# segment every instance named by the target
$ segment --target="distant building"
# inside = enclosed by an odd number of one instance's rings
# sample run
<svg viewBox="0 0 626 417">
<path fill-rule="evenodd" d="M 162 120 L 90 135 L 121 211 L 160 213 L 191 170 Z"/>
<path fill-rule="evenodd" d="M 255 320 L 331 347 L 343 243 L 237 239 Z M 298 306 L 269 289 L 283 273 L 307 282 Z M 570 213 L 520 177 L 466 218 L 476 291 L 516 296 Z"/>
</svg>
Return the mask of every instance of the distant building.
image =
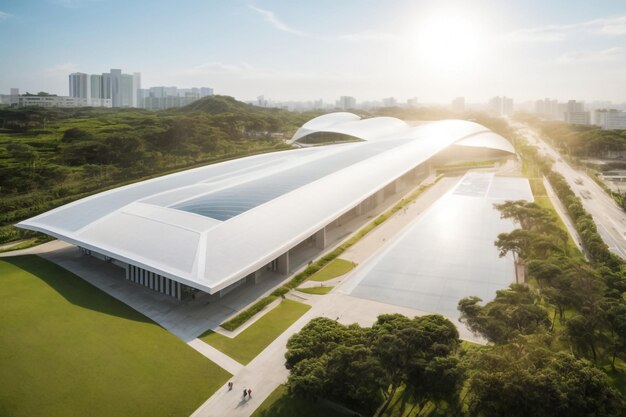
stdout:
<svg viewBox="0 0 626 417">
<path fill-rule="evenodd" d="M 356 100 L 354 97 L 350 96 L 341 96 L 337 102 L 337 108 L 344 109 L 342 110 L 352 109 L 356 108 Z"/>
<path fill-rule="evenodd" d="M 72 97 L 90 99 L 91 97 L 91 80 L 90 75 L 83 73 L 74 73 L 69 75 L 69 96 Z"/>
<path fill-rule="evenodd" d="M 32 106 L 41 107 L 58 107 L 62 108 L 85 107 L 91 106 L 94 107 L 112 107 L 111 99 L 91 99 L 79 97 L 57 96 L 22 95 L 18 97 L 17 104 L 18 107 L 28 107 Z"/>
<path fill-rule="evenodd" d="M 453 112 L 458 113 L 464 113 L 465 111 L 465 98 L 463 97 L 456 97 L 452 102 L 451 107 Z"/>
<path fill-rule="evenodd" d="M 269 107 L 269 100 L 264 97 L 266 96 L 263 95 L 261 95 L 257 97 L 257 100 L 256 105 L 260 107 Z"/>
<path fill-rule="evenodd" d="M 545 118 L 550 119 L 562 119 L 562 112 L 559 111 L 559 102 L 555 99 L 546 98 L 542 100 L 537 100 L 535 103 L 535 113 Z"/>
<path fill-rule="evenodd" d="M 0 104 L 4 105 L 15 106 L 18 104 L 19 92 L 19 88 L 11 88 L 10 90 L 10 94 L 8 95 L 0 95 Z"/>
<path fill-rule="evenodd" d="M 489 110 L 492 115 L 499 116 L 509 116 L 513 114 L 514 106 L 513 99 L 505 96 L 497 96 L 490 99 L 489 104 Z"/>
<path fill-rule="evenodd" d="M 418 101 L 417 97 L 415 97 L 407 99 L 407 106 L 413 108 L 417 107 L 418 105 Z"/>
<path fill-rule="evenodd" d="M 213 89 L 207 87 L 180 89 L 174 86 L 159 86 L 146 89 L 140 89 L 138 92 L 138 100 L 141 107 L 150 110 L 160 110 L 170 108 L 176 108 L 185 106 L 201 98 L 213 95 Z"/>
<path fill-rule="evenodd" d="M 595 110 L 594 115 L 594 124 L 606 130 L 626 130 L 626 112 L 619 111 L 615 109 L 602 109 L 600 110 Z"/>
<path fill-rule="evenodd" d="M 120 69 L 111 69 L 108 73 L 104 73 L 100 75 L 94 74 L 74 73 L 69 75 L 69 89 L 70 97 L 99 100 L 104 99 L 110 99 L 113 107 L 140 107 L 139 97 L 140 81 L 141 78 L 140 73 L 127 74 L 123 74 Z M 100 101 L 94 101 L 94 106 L 97 106 Z"/>
<path fill-rule="evenodd" d="M 390 97 L 382 99 L 383 107 L 395 107 L 397 106 L 397 102 L 395 98 L 394 97 Z"/>
<path fill-rule="evenodd" d="M 576 125 L 591 125 L 590 112 L 584 110 L 584 102 L 578 102 L 575 100 L 569 100 L 565 105 L 565 110 L 563 114 L 563 119 L 566 123 Z"/>
</svg>

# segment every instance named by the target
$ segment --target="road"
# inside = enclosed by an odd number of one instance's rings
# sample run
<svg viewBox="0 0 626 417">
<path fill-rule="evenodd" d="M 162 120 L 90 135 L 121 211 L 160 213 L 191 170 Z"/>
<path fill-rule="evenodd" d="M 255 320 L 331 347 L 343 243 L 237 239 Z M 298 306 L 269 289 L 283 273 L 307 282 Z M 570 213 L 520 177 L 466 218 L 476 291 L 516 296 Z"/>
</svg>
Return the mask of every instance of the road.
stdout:
<svg viewBox="0 0 626 417">
<path fill-rule="evenodd" d="M 593 218 L 596 224 L 598 232 L 611 251 L 626 260 L 626 214 L 604 190 L 586 173 L 571 166 L 562 159 L 560 154 L 547 143 L 540 138 L 538 134 L 526 125 L 510 122 L 530 143 L 538 147 L 540 154 L 551 157 L 554 161 L 553 169 L 563 175 L 575 194 L 580 197 L 584 207 Z"/>
</svg>

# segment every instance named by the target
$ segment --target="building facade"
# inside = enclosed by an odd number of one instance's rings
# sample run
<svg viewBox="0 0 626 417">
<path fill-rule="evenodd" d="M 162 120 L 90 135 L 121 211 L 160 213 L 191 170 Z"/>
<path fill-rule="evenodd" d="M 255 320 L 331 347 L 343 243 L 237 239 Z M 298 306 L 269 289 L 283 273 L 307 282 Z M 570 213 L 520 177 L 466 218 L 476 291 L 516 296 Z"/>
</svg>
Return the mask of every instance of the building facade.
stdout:
<svg viewBox="0 0 626 417">
<path fill-rule="evenodd" d="M 69 75 L 69 87 L 70 97 L 80 98 L 84 98 L 90 101 L 94 99 L 93 104 L 87 104 L 97 106 L 102 100 L 110 100 L 112 107 L 139 107 L 139 92 L 141 85 L 141 78 L 140 73 L 127 74 L 123 74 L 120 69 L 111 69 L 109 73 L 95 74 L 74 73 Z"/>
<path fill-rule="evenodd" d="M 171 108 L 177 108 L 185 106 L 199 99 L 213 95 L 213 89 L 207 87 L 180 89 L 174 86 L 160 86 L 139 90 L 138 99 L 141 107 L 150 110 L 161 110 Z"/>
<path fill-rule="evenodd" d="M 111 99 L 91 99 L 78 97 L 54 96 L 20 95 L 17 100 L 17 107 L 29 107 L 33 106 L 38 107 L 57 107 L 62 108 L 85 107 L 112 107 Z"/>
<path fill-rule="evenodd" d="M 606 130 L 626 130 L 626 112 L 619 111 L 615 109 L 602 109 L 600 110 L 595 110 L 594 115 L 594 124 Z"/>
</svg>

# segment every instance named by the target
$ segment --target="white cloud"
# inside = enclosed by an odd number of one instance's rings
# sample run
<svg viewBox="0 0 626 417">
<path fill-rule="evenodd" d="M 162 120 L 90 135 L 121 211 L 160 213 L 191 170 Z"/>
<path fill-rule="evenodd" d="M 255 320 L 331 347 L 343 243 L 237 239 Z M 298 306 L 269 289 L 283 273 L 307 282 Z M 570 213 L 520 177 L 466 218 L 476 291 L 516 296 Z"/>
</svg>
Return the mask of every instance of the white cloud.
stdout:
<svg viewBox="0 0 626 417">
<path fill-rule="evenodd" d="M 340 40 L 356 42 L 367 41 L 387 41 L 400 39 L 400 37 L 393 34 L 373 32 L 368 32 L 332 35 L 319 35 L 305 32 L 292 27 L 278 18 L 274 12 L 251 5 L 248 6 L 262 16 L 264 20 L 278 30 L 284 32 L 297 36 L 311 39 L 326 40 Z"/>
<path fill-rule="evenodd" d="M 597 32 L 608 35 L 621 35 L 626 34 L 626 16 L 620 16 L 615 18 L 605 19 L 601 19 L 597 21 Z"/>
<path fill-rule="evenodd" d="M 12 16 L 11 14 L 1 11 L 0 12 L 0 21 L 5 20 Z"/>
<path fill-rule="evenodd" d="M 259 8 L 255 6 L 251 5 L 249 7 L 253 10 L 260 14 L 263 18 L 275 28 L 281 31 L 289 33 L 298 36 L 309 37 L 309 35 L 301 31 L 292 28 L 275 16 L 274 12 Z"/>
<path fill-rule="evenodd" d="M 613 36 L 617 36 L 626 34 L 626 16 L 617 16 L 615 17 L 602 18 L 568 25 L 551 25 L 543 27 L 531 28 L 522 29 L 505 34 L 504 39 L 515 42 L 559 42 L 576 33 L 585 32 L 600 35 Z"/>
<path fill-rule="evenodd" d="M 626 49 L 622 47 L 615 47 L 597 51 L 579 51 L 567 53 L 558 58 L 558 62 L 563 63 L 602 63 L 618 61 L 626 59 Z"/>
</svg>

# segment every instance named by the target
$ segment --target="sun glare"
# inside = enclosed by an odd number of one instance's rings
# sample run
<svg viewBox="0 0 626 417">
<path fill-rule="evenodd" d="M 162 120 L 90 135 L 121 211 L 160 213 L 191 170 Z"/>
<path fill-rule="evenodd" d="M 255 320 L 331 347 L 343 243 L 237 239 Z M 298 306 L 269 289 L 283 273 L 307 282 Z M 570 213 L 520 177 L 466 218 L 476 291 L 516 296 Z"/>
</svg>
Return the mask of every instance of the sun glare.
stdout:
<svg viewBox="0 0 626 417">
<path fill-rule="evenodd" d="M 482 51 L 483 42 L 480 24 L 469 15 L 457 15 L 444 13 L 430 16 L 423 21 L 416 29 L 413 36 L 413 44 L 416 54 L 416 58 L 420 63 L 437 71 L 454 71 L 463 70 L 465 66 L 470 65 L 477 61 Z"/>
</svg>

